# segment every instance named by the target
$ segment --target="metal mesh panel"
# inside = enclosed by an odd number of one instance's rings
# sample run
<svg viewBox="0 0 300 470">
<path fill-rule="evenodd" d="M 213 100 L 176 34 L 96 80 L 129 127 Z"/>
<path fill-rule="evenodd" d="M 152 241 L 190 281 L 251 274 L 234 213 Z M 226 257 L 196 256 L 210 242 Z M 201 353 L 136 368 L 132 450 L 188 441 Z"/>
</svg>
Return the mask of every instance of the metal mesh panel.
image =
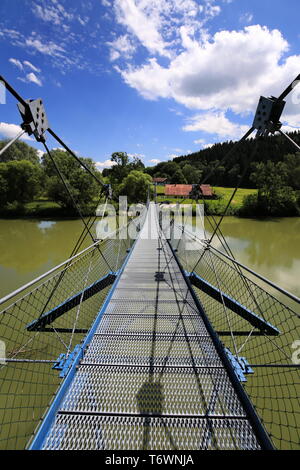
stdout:
<svg viewBox="0 0 300 470">
<path fill-rule="evenodd" d="M 119 236 L 102 241 L 87 249 L 80 255 L 52 270 L 50 274 L 35 282 L 21 292 L 17 293 L 6 302 L 2 300 L 0 316 L 0 340 L 5 343 L 5 357 L 0 356 L 0 449 L 23 449 L 60 383 L 59 371 L 51 369 L 60 354 L 72 352 L 75 346 L 80 343 L 96 317 L 110 288 L 109 282 L 100 292 L 95 283 L 110 273 L 116 271 L 121 267 L 134 240 L 125 238 L 129 226 L 123 226 L 119 232 Z M 55 309 L 90 286 L 91 297 L 84 300 L 79 295 L 77 304 L 52 322 L 29 332 L 27 326 L 42 315 Z M 145 212 L 132 223 L 144 222 Z"/>
<path fill-rule="evenodd" d="M 83 362 L 114 364 L 135 364 L 148 365 L 151 363 L 154 365 L 178 365 L 195 366 L 221 365 L 221 363 L 211 339 L 207 337 L 201 338 L 201 341 L 193 337 L 181 337 L 157 336 L 153 339 L 153 334 L 147 338 L 139 336 L 133 339 L 129 336 L 105 337 L 94 337 L 85 355 Z"/>
<path fill-rule="evenodd" d="M 56 450 L 60 449 L 69 450 L 75 449 L 112 450 L 182 450 L 186 449 L 193 450 L 209 449 L 214 450 L 234 450 L 238 449 L 249 450 L 260 449 L 257 441 L 248 422 L 242 419 L 237 420 L 172 418 L 110 417 L 104 417 L 84 415 L 80 416 L 58 415 L 56 421 L 45 442 L 44 449 L 49 450 Z"/>
<path fill-rule="evenodd" d="M 81 366 L 61 407 L 62 411 L 98 412 L 101 408 L 101 412 L 147 414 L 187 415 L 220 416 L 245 416 L 245 412 L 235 394 L 226 372 L 222 369 L 173 368 L 167 367 L 156 368 L 152 371 L 149 367 L 125 367 Z"/>
<path fill-rule="evenodd" d="M 298 364 L 293 358 L 294 349 L 300 337 L 300 325 L 299 304 L 283 294 L 253 274 L 248 274 L 233 260 L 229 260 L 212 248 L 208 249 L 206 245 L 194 236 L 175 224 L 171 241 L 172 245 L 177 251 L 178 257 L 184 269 L 189 272 L 194 272 L 204 280 L 215 286 L 217 290 L 234 299 L 244 307 L 275 327 L 280 331 L 279 336 L 270 336 L 258 328 L 253 327 L 249 322 L 228 308 L 224 309 L 224 305 L 202 290 L 194 288 L 215 330 L 220 333 L 220 338 L 226 347 L 230 349 L 233 354 L 238 354 L 245 357 L 254 370 L 254 374 L 249 375 L 244 385 L 247 392 L 271 436 L 276 447 L 280 449 L 300 449 L 300 407 L 299 403 L 300 381 L 300 372 Z"/>
<path fill-rule="evenodd" d="M 143 315 L 132 315 L 128 316 L 120 315 L 113 315 L 105 314 L 98 328 L 98 331 L 107 334 L 131 334 L 133 333 L 144 334 L 156 332 L 156 334 L 168 335 L 172 336 L 176 332 L 181 335 L 185 334 L 192 335 L 204 335 L 208 333 L 199 315 L 186 316 L 179 318 L 175 315 L 166 315 L 162 314 L 158 316 L 142 314 Z"/>
</svg>

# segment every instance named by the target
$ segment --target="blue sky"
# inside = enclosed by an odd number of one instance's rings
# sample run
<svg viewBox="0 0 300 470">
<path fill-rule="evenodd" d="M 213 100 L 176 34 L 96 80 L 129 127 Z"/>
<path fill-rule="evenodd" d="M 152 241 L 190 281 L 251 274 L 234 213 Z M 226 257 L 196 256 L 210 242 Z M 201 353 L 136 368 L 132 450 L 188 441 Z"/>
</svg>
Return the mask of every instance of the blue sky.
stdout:
<svg viewBox="0 0 300 470">
<path fill-rule="evenodd" d="M 251 123 L 259 96 L 279 93 L 300 71 L 299 0 L 171 0 L 0 0 L 0 72 L 26 98 L 43 97 L 51 126 L 78 154 L 95 159 L 100 170 L 109 164 L 110 154 L 115 151 L 125 151 L 132 155 L 139 155 L 147 166 L 209 146 L 216 142 L 240 138 Z M 20 121 L 14 100 L 7 96 L 7 103 L 0 105 L 0 136 L 10 138 L 17 132 Z M 299 98 L 295 94 L 288 99 L 284 120 L 286 130 L 300 127 Z M 41 150 L 41 145 L 27 139 L 27 142 Z M 49 137 L 49 143 L 52 148 L 58 147 Z"/>
</svg>

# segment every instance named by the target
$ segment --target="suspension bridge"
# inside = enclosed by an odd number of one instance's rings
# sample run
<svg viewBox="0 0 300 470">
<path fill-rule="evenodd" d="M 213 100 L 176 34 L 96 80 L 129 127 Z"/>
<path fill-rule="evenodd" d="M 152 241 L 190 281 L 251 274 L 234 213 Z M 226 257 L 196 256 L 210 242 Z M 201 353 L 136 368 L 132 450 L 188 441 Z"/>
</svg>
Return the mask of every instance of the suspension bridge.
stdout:
<svg viewBox="0 0 300 470">
<path fill-rule="evenodd" d="M 300 420 L 299 391 L 299 364 L 293 358 L 293 345 L 299 338 L 299 299 L 237 261 L 234 257 L 220 229 L 222 217 L 218 222 L 212 219 L 212 236 L 200 238 L 175 213 L 166 218 L 163 207 L 148 201 L 138 215 L 102 240 L 94 240 L 91 246 L 79 251 L 85 236 L 91 233 L 94 221 L 84 221 L 84 231 L 69 259 L 4 298 L 0 300 L 0 338 L 5 342 L 6 355 L 0 359 L 0 449 L 57 450 L 78 449 L 119 450 L 230 450 L 299 449 Z M 24 121 L 23 129 L 45 145 L 43 136 L 46 130 L 73 154 L 60 138 L 40 120 L 42 103 L 23 100 L 5 81 L 7 88 L 19 102 L 19 108 Z M 254 123 L 259 133 L 277 131 L 282 97 L 279 103 L 274 99 L 263 129 L 261 119 Z M 216 249 L 211 241 L 217 236 L 223 250 Z M 103 187 L 104 196 L 110 197 L 110 188 Z M 259 113 L 263 110 L 266 103 L 260 100 Z"/>
</svg>

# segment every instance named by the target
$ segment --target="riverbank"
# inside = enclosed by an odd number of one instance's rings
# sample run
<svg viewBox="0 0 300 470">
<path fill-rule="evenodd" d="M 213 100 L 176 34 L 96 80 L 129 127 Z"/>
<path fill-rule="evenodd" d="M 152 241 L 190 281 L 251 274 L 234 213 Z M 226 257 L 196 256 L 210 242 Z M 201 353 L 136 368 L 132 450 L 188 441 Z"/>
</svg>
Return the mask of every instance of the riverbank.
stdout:
<svg viewBox="0 0 300 470">
<path fill-rule="evenodd" d="M 0 218 L 5 219 L 16 219 L 20 218 L 37 219 L 69 219 L 78 218 L 78 214 L 76 210 L 65 209 L 55 202 L 42 197 L 41 199 L 22 205 L 13 205 L 4 209 L 0 209 Z M 206 215 L 222 215 L 228 203 L 235 188 L 219 187 L 214 187 L 213 189 L 217 197 L 211 200 L 207 199 L 204 202 Z M 243 202 L 245 197 L 257 195 L 257 189 L 239 188 L 236 193 L 225 216 L 230 216 L 247 217 L 257 219 L 268 218 L 250 212 L 250 214 L 242 213 Z M 157 202 L 162 203 L 165 201 L 172 204 L 191 204 L 193 207 L 193 215 L 197 215 L 196 202 L 191 199 L 183 199 L 165 196 L 163 186 L 157 186 Z M 82 212 L 85 217 L 94 216 L 94 206 L 89 212 L 89 210 Z M 285 217 L 291 217 L 290 213 Z M 284 215 L 279 216 L 284 218 Z M 274 218 L 274 216 L 269 217 Z"/>
<path fill-rule="evenodd" d="M 75 208 L 69 209 L 63 208 L 57 203 L 53 201 L 49 200 L 45 198 L 41 198 L 32 202 L 21 205 L 13 204 L 9 207 L 0 209 L 0 218 L 7 219 L 16 219 L 20 218 L 37 219 L 53 219 L 51 218 L 60 219 L 77 219 L 79 218 L 77 210 Z M 90 209 L 82 210 L 82 214 L 84 217 L 95 216 L 95 206 Z"/>
</svg>

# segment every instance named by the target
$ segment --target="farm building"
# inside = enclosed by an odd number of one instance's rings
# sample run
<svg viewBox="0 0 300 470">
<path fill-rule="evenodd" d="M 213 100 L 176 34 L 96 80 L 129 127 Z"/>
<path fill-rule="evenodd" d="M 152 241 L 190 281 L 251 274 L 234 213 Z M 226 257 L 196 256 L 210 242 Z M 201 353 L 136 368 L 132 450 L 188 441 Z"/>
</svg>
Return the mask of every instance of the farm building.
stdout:
<svg viewBox="0 0 300 470">
<path fill-rule="evenodd" d="M 167 178 L 159 177 L 157 177 L 152 179 L 153 184 L 158 185 L 165 185 L 167 182 Z"/>
<path fill-rule="evenodd" d="M 199 189 L 196 187 L 200 187 L 199 188 L 200 197 L 204 197 L 205 198 L 210 199 L 214 197 L 214 195 L 212 187 L 208 184 L 199 185 L 185 184 L 166 184 L 165 187 L 165 196 L 187 198 L 190 196 L 192 190 Z"/>
</svg>

